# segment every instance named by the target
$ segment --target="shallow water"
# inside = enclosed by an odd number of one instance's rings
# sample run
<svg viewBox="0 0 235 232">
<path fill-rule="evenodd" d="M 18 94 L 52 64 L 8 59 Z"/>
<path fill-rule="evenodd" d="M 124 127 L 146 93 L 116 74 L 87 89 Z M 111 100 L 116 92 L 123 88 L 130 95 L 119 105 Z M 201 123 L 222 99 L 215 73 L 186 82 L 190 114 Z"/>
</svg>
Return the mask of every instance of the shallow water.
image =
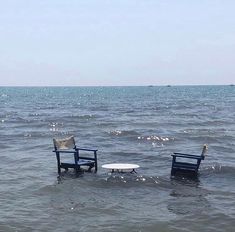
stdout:
<svg viewBox="0 0 235 232">
<path fill-rule="evenodd" d="M 0 177 L 0 231 L 155 231 L 234 231 L 235 221 L 235 127 L 234 123 L 235 113 L 235 88 L 231 86 L 199 86 L 173 87 L 114 87 L 40 88 L 0 88 L 0 144 L 1 150 Z M 73 172 L 63 173 L 61 178 L 57 179 L 56 161 L 53 152 L 52 138 L 69 136 L 74 134 L 78 144 L 83 147 L 98 148 L 98 156 L 99 168 L 98 173 L 87 173 L 77 178 Z M 209 146 L 208 155 L 201 165 L 200 174 L 196 180 L 183 177 L 171 178 L 170 173 L 172 152 L 200 153 L 204 142 Z M 100 166 L 111 162 L 135 163 L 140 165 L 137 174 L 110 174 Z"/>
</svg>

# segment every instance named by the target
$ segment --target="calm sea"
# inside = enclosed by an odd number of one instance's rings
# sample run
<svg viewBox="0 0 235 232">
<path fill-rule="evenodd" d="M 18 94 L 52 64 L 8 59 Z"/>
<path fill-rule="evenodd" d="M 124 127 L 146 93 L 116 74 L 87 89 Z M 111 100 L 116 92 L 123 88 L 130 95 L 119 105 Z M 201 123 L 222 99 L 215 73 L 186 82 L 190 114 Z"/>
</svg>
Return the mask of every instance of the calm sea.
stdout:
<svg viewBox="0 0 235 232">
<path fill-rule="evenodd" d="M 8 232 L 47 231 L 65 232 L 106 231 L 143 232 L 192 231 L 234 232 L 235 225 L 235 86 L 206 86 L 164 87 L 87 87 L 17 88 L 0 87 L 0 231 Z M 80 147 L 98 148 L 98 174 L 87 173 L 77 178 L 72 171 L 63 175 L 59 182 L 57 178 L 56 160 L 53 151 L 52 137 L 59 138 L 74 135 Z M 170 178 L 171 154 L 177 152 L 200 154 L 203 143 L 208 143 L 209 149 L 206 158 L 202 163 L 198 179 L 178 178 Z M 100 165 L 113 162 L 134 163 L 140 165 L 137 174 L 109 174 Z"/>
</svg>

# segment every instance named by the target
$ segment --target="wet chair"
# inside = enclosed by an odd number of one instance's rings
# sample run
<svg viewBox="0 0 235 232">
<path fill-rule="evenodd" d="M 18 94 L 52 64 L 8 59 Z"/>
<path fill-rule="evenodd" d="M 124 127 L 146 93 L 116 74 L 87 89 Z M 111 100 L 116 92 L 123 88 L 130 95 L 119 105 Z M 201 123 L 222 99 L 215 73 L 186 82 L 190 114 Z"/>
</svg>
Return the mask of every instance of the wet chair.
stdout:
<svg viewBox="0 0 235 232">
<path fill-rule="evenodd" d="M 53 139 L 54 147 L 53 153 L 54 152 L 55 152 L 57 160 L 58 173 L 60 176 L 61 172 L 61 168 L 65 169 L 66 171 L 70 168 L 71 168 L 75 169 L 76 173 L 80 172 L 81 171 L 81 167 L 85 166 L 87 171 L 91 171 L 92 168 L 94 168 L 96 173 L 97 171 L 97 151 L 99 150 L 92 149 L 80 148 L 76 146 L 74 137 L 72 135 L 71 137 L 62 139 Z M 93 157 L 88 157 L 80 156 L 80 152 L 86 153 L 91 152 L 93 153 Z M 62 156 L 65 161 L 66 162 L 61 162 Z"/>
<path fill-rule="evenodd" d="M 208 148 L 207 149 L 207 145 L 204 145 L 202 151 L 201 155 L 195 155 L 180 153 L 176 153 L 172 154 L 172 162 L 171 175 L 175 175 L 177 173 L 185 173 L 190 174 L 197 175 L 198 171 L 201 161 L 205 159 L 205 154 Z"/>
</svg>

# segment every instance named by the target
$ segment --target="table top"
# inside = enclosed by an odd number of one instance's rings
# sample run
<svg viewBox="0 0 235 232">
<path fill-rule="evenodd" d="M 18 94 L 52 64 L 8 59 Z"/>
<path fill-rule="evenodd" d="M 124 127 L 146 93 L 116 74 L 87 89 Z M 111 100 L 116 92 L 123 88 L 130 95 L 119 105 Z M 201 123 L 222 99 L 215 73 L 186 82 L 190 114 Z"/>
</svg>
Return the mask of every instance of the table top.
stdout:
<svg viewBox="0 0 235 232">
<path fill-rule="evenodd" d="M 136 164 L 122 163 L 109 163 L 111 164 L 106 164 L 102 165 L 102 168 L 109 169 L 123 170 L 136 169 L 140 167 L 140 166 Z"/>
</svg>

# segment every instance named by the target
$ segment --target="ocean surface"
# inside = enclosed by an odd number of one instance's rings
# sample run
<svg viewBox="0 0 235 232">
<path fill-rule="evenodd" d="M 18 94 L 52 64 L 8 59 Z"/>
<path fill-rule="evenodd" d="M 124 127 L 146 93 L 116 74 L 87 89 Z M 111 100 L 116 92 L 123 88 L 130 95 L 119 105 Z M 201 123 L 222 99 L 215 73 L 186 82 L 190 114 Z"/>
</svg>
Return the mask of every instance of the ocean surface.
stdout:
<svg viewBox="0 0 235 232">
<path fill-rule="evenodd" d="M 175 231 L 192 232 L 196 231 L 235 232 L 235 86 L 229 86 L 154 86 L 151 87 L 0 87 L 0 231 L 7 232 L 49 231 L 64 232 L 116 231 L 131 232 L 162 232 Z M 58 178 L 55 155 L 52 151 L 53 147 L 52 138 L 61 138 L 74 135 L 79 147 L 98 148 L 98 173 L 85 173 L 77 178 L 72 170 Z M 200 154 L 204 143 L 208 144 L 208 152 L 206 158 L 201 164 L 199 178 L 179 177 L 171 177 L 171 153 L 176 152 Z M 100 166 L 112 162 L 133 163 L 140 165 L 137 174 L 123 173 L 109 173 Z"/>
</svg>

